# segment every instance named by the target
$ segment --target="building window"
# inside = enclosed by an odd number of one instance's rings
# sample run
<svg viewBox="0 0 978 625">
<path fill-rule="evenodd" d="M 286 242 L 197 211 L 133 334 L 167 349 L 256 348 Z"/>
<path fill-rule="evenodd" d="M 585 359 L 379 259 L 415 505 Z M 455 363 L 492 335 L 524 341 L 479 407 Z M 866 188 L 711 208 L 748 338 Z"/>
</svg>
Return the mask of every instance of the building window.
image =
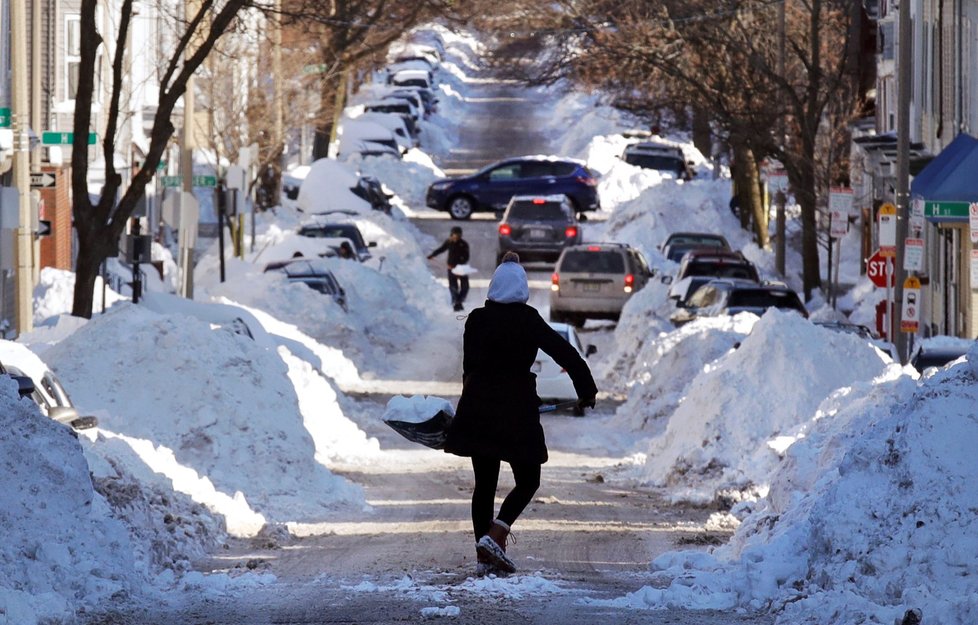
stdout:
<svg viewBox="0 0 978 625">
<path fill-rule="evenodd" d="M 67 100 L 74 100 L 77 93 L 80 68 L 80 47 L 81 43 L 80 16 L 75 14 L 65 16 L 65 92 Z"/>
</svg>

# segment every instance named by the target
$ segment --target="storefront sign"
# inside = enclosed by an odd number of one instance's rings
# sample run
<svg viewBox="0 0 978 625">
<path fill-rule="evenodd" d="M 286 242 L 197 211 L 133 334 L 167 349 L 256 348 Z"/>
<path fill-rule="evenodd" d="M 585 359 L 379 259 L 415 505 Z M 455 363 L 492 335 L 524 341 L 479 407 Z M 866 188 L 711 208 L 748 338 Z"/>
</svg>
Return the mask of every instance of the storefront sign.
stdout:
<svg viewBox="0 0 978 625">
<path fill-rule="evenodd" d="M 921 285 L 920 280 L 914 277 L 909 277 L 904 282 L 903 302 L 900 327 L 902 332 L 909 333 L 915 333 L 919 330 L 920 314 L 920 295 Z"/>
<path fill-rule="evenodd" d="M 919 238 L 905 238 L 904 261 L 904 269 L 907 271 L 915 271 L 920 272 L 923 268 L 924 246 L 924 240 Z"/>
</svg>

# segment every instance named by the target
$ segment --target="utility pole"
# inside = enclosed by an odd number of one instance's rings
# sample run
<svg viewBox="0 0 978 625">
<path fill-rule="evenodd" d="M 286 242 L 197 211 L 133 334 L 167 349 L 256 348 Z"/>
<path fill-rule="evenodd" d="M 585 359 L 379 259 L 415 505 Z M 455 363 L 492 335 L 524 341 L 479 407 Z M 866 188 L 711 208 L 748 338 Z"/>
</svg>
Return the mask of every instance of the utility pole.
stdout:
<svg viewBox="0 0 978 625">
<path fill-rule="evenodd" d="M 284 130 L 282 52 L 282 33 L 281 0 L 275 0 L 272 27 L 272 56 L 274 83 L 274 126 L 273 131 L 275 155 L 276 179 L 280 182 L 276 186 L 272 198 L 272 204 L 277 205 L 281 203 L 279 192 L 281 188 L 281 180 L 284 168 L 283 164 L 284 146 Z M 252 241 L 254 241 L 254 208 L 252 214 Z"/>
<path fill-rule="evenodd" d="M 19 222 L 17 231 L 16 318 L 18 335 L 33 330 L 33 219 L 30 192 L 29 163 L 29 140 L 27 125 L 29 111 L 28 102 L 28 82 L 27 78 L 28 64 L 26 42 L 26 0 L 11 0 L 10 5 L 12 92 L 11 120 L 14 137 L 13 170 L 13 181 L 19 196 Z"/>
<path fill-rule="evenodd" d="M 900 330 L 900 318 L 902 311 L 905 273 L 904 266 L 905 240 L 907 236 L 909 213 L 909 152 L 910 112 L 910 84 L 912 73 L 910 2 L 902 1 L 899 7 L 899 32 L 898 36 L 899 54 L 897 66 L 898 86 L 897 144 L 897 185 L 896 189 L 897 223 L 895 268 L 895 290 L 893 310 L 890 321 L 890 333 L 901 362 L 907 362 L 908 354 L 908 336 Z"/>
<path fill-rule="evenodd" d="M 775 269 L 782 276 L 786 276 L 786 194 L 784 190 L 779 188 L 776 197 L 776 230 L 777 244 L 775 250 Z M 785 74 L 785 34 L 786 28 L 785 5 L 788 0 L 782 0 L 778 6 L 778 44 L 779 48 L 778 65 L 778 74 L 783 78 Z M 784 111 L 779 117 L 779 130 L 782 150 L 787 151 L 787 140 L 785 133 Z"/>
<path fill-rule="evenodd" d="M 195 146 L 194 133 L 194 112 L 195 104 L 194 99 L 195 81 L 192 75 L 187 80 L 185 92 L 183 96 L 184 106 L 184 114 L 182 134 L 181 160 L 182 185 L 180 230 L 186 230 L 190 228 L 197 229 L 197 223 L 185 223 L 185 218 L 188 213 L 183 206 L 183 199 L 193 194 L 193 150 Z M 181 295 L 188 299 L 193 299 L 193 286 L 194 254 L 193 246 L 189 242 L 194 241 L 197 237 L 184 235 L 179 240 L 184 243 L 180 248 L 180 264 L 182 271 Z M 196 0 L 186 0 L 185 9 L 187 21 L 191 21 L 198 8 Z M 185 60 L 189 60 L 193 53 L 192 46 L 188 46 L 185 52 Z"/>
</svg>

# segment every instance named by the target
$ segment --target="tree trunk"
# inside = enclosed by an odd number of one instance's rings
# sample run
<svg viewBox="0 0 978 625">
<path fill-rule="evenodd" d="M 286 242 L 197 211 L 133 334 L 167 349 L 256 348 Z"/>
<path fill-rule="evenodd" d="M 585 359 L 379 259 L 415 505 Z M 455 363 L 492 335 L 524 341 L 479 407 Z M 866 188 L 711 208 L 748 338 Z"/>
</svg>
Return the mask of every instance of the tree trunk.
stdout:
<svg viewBox="0 0 978 625">
<path fill-rule="evenodd" d="M 802 231 L 803 287 L 806 301 L 810 300 L 814 291 L 821 287 L 817 233 L 814 154 L 810 154 L 807 159 L 803 156 L 791 164 L 786 163 L 790 183 L 801 209 Z"/>
<path fill-rule="evenodd" d="M 694 146 L 707 158 L 712 158 L 712 153 L 713 138 L 710 126 L 710 119 L 708 113 L 703 109 L 696 107 L 693 109 L 692 130 L 692 138 Z"/>
<path fill-rule="evenodd" d="M 94 290 L 100 266 L 104 258 L 99 252 L 93 249 L 93 245 L 79 233 L 78 239 L 79 243 L 75 271 L 75 283 L 73 299 L 72 315 L 85 318 L 91 318 L 93 312 Z"/>
<path fill-rule="evenodd" d="M 734 194 L 737 198 L 739 206 L 738 215 L 742 229 L 749 230 L 751 218 L 754 213 L 751 203 L 754 195 L 751 191 L 751 180 L 748 174 L 750 168 L 749 164 L 754 160 L 750 149 L 740 141 L 733 143 L 734 161 L 731 165 L 731 171 L 734 182 Z"/>
<path fill-rule="evenodd" d="M 320 104 L 320 115 L 321 121 L 315 132 L 315 136 L 313 148 L 313 159 L 327 158 L 330 142 L 335 140 L 336 127 L 345 104 L 347 71 L 334 73 L 330 78 L 323 81 Z"/>
<path fill-rule="evenodd" d="M 760 248 L 767 248 L 769 244 L 768 214 L 761 191 L 760 176 L 759 170 L 753 151 L 747 149 L 748 157 L 743 167 L 746 171 L 743 176 L 746 184 L 746 197 L 752 218 L 755 237 L 755 241 Z"/>
</svg>

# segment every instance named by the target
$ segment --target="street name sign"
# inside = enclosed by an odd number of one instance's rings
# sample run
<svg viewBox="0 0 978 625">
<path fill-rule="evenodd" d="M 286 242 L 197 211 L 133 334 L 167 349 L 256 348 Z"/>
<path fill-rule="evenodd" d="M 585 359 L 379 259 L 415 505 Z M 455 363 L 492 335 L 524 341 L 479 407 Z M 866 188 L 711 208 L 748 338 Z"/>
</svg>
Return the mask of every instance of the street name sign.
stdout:
<svg viewBox="0 0 978 625">
<path fill-rule="evenodd" d="M 42 134 L 42 144 L 47 145 L 69 145 L 74 143 L 74 132 L 43 131 Z M 88 145 L 94 145 L 96 142 L 96 133 L 90 131 L 87 141 Z"/>
</svg>

